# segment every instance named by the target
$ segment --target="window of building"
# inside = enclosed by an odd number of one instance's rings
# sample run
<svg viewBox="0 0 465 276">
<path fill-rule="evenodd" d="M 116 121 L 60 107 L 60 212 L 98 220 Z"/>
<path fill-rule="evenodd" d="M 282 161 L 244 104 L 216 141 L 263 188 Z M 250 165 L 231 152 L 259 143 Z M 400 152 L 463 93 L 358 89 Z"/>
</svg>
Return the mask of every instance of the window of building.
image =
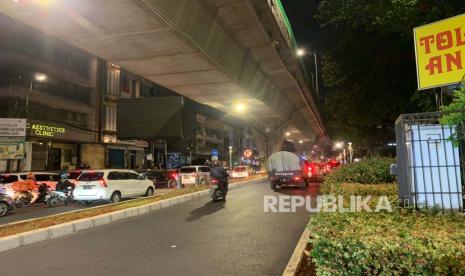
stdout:
<svg viewBox="0 0 465 276">
<path fill-rule="evenodd" d="M 132 80 L 128 77 L 127 76 L 123 76 L 122 79 L 121 90 L 122 94 L 131 95 L 132 93 Z"/>
<path fill-rule="evenodd" d="M 64 162 L 70 163 L 72 162 L 73 152 L 71 149 L 65 149 L 64 152 Z"/>
<path fill-rule="evenodd" d="M 116 131 L 116 116 L 117 110 L 115 105 L 107 104 L 105 107 L 105 130 L 110 131 Z"/>
<path fill-rule="evenodd" d="M 120 94 L 120 68 L 114 65 L 111 65 L 108 72 L 107 85 L 107 94 L 110 95 L 115 96 L 119 96 Z"/>
</svg>

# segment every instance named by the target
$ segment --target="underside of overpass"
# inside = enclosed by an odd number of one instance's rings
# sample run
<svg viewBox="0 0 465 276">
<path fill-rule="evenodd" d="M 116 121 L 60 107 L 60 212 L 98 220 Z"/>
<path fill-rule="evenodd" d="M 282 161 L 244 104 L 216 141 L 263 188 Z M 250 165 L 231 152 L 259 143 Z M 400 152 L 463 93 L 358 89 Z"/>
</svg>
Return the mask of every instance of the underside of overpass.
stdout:
<svg viewBox="0 0 465 276">
<path fill-rule="evenodd" d="M 246 104 L 247 112 L 240 114 L 231 114 L 247 121 L 255 128 L 258 136 L 271 136 L 271 144 L 277 149 L 284 138 L 284 133 L 290 131 L 295 141 L 302 140 L 306 146 L 317 144 L 324 147 L 329 143 L 309 86 L 305 80 L 299 60 L 295 56 L 292 34 L 279 1 L 274 0 L 80 0 L 5 0 L 0 2 L 0 12 L 50 35 L 166 87 L 180 94 L 228 113 L 232 113 L 232 106 L 238 102 Z"/>
</svg>

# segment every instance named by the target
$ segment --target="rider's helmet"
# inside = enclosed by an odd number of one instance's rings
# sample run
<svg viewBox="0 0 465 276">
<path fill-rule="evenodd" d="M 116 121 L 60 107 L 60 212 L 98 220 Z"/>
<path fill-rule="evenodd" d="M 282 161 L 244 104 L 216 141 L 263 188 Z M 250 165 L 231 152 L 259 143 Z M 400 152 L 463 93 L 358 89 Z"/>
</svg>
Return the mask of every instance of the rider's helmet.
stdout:
<svg viewBox="0 0 465 276">
<path fill-rule="evenodd" d="M 63 172 L 60 174 L 60 178 L 63 180 L 68 179 L 68 173 L 67 172 Z"/>
<path fill-rule="evenodd" d="M 35 177 L 33 173 L 29 172 L 26 176 L 26 178 L 31 180 L 35 180 Z"/>
</svg>

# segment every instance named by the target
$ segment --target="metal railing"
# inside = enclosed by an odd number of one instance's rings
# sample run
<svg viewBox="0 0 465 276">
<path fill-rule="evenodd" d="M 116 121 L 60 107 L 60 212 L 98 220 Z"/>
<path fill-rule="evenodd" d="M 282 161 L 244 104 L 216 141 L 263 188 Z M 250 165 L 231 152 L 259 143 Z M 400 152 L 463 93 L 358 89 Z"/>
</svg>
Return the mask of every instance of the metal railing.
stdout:
<svg viewBox="0 0 465 276">
<path fill-rule="evenodd" d="M 454 127 L 441 125 L 439 121 L 442 113 L 420 113 L 418 114 L 405 114 L 400 116 L 396 122 L 397 162 L 397 177 L 399 188 L 399 198 L 402 206 L 412 206 L 416 208 L 438 208 L 443 211 L 464 211 L 465 199 L 463 194 L 464 188 L 465 137 L 456 133 L 464 133 L 464 125 Z"/>
</svg>

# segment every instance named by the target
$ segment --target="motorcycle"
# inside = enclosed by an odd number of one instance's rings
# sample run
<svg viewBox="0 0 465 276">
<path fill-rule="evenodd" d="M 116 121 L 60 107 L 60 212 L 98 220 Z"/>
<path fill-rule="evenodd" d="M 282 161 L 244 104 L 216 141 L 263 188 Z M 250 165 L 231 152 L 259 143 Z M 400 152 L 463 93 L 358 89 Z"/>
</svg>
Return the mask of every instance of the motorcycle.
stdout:
<svg viewBox="0 0 465 276">
<path fill-rule="evenodd" d="M 214 179 L 212 178 L 209 192 L 210 196 L 211 197 L 213 201 L 218 201 L 225 198 L 224 193 L 222 189 L 220 187 L 220 182 L 218 179 Z"/>
<path fill-rule="evenodd" d="M 30 204 L 33 197 L 32 193 L 31 193 L 27 191 L 18 192 L 19 194 L 15 199 L 14 201 L 15 207 L 20 208 Z M 50 190 L 48 186 L 44 183 L 43 183 L 39 185 L 38 190 L 38 197 L 34 204 L 43 203 L 45 202 L 45 199 L 48 194 L 50 194 Z"/>
<path fill-rule="evenodd" d="M 72 200 L 72 193 L 73 189 L 71 186 L 67 186 L 65 190 L 61 191 L 53 191 L 46 196 L 45 199 L 46 204 L 47 202 L 47 207 L 51 208 L 57 206 L 61 205 L 65 205 L 65 207 L 68 203 L 68 201 Z"/>
</svg>

